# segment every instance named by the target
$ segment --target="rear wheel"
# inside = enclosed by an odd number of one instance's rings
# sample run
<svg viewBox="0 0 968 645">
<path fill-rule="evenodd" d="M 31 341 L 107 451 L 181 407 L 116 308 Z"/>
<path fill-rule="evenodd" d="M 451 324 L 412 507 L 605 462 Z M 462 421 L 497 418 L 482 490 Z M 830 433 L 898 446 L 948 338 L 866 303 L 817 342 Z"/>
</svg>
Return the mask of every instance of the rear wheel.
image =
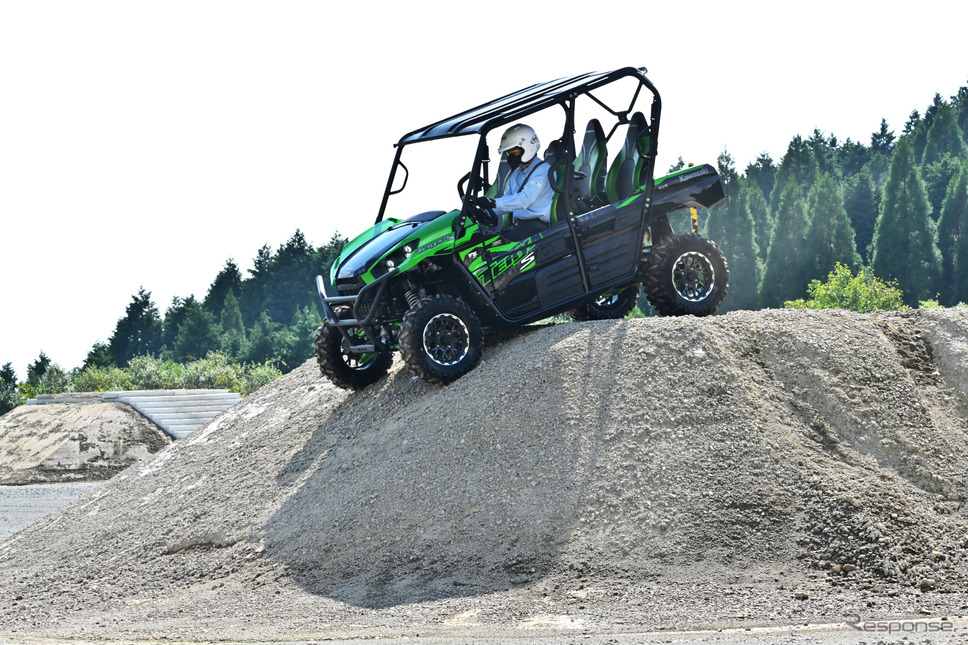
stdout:
<svg viewBox="0 0 968 645">
<path fill-rule="evenodd" d="M 424 298 L 404 315 L 399 334 L 399 346 L 404 361 L 411 370 L 425 381 L 438 383 L 449 383 L 471 370 L 479 362 L 483 348 L 483 332 L 478 318 L 466 303 L 454 297 L 438 295 L 428 298 Z"/>
<path fill-rule="evenodd" d="M 712 314 L 725 298 L 729 283 L 729 272 L 726 258 L 715 243 L 695 233 L 669 235 L 653 248 L 647 261 L 644 285 L 645 291 L 650 303 L 662 315 L 690 315 L 702 316 Z"/>
<path fill-rule="evenodd" d="M 324 322 L 317 332 L 315 350 L 317 360 L 321 373 L 339 387 L 352 390 L 361 390 L 372 384 L 388 373 L 393 359 L 392 353 L 376 353 L 360 354 L 348 352 L 349 343 L 337 327 Z M 363 331 L 357 328 L 348 328 L 349 335 L 365 339 Z"/>
<path fill-rule="evenodd" d="M 568 312 L 571 318 L 576 321 L 619 319 L 625 317 L 635 308 L 639 292 L 639 285 L 635 284 L 613 292 L 604 294 L 595 301 L 581 308 L 575 309 Z"/>
</svg>

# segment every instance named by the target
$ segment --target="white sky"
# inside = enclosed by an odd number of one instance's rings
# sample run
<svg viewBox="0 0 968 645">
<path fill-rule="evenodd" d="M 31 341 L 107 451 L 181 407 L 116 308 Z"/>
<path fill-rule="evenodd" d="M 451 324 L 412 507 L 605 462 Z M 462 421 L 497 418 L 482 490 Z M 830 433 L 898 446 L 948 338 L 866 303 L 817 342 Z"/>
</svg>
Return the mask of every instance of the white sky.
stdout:
<svg viewBox="0 0 968 645">
<path fill-rule="evenodd" d="M 11 360 L 21 380 L 41 349 L 64 368 L 78 366 L 95 340 L 107 340 L 132 295 L 143 285 L 163 313 L 174 295 L 204 297 L 208 285 L 230 256 L 246 271 L 260 245 L 280 246 L 299 227 L 315 246 L 326 242 L 335 230 L 351 237 L 373 223 L 397 139 L 406 132 L 532 83 L 590 71 L 645 65 L 663 98 L 658 167 L 665 170 L 680 154 L 688 161 L 712 163 L 726 145 L 741 169 L 765 149 L 778 161 L 792 135 L 820 129 L 867 143 L 883 116 L 899 134 L 911 109 L 925 109 L 936 91 L 947 97 L 968 79 L 965 31 L 968 6 L 949 2 L 618 2 L 556 3 L 158 1 L 0 0 L 0 364 Z M 452 171 L 456 182 L 471 160 L 458 160 Z"/>
</svg>

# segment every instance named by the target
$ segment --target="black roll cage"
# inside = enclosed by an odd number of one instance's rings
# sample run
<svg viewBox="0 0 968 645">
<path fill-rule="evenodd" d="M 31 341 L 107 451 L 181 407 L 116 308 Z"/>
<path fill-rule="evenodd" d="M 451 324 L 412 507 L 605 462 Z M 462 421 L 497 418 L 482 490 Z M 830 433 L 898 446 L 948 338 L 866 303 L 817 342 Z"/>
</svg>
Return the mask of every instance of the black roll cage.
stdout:
<svg viewBox="0 0 968 645">
<path fill-rule="evenodd" d="M 489 159 L 486 137 L 491 130 L 516 122 L 527 116 L 559 104 L 565 111 L 565 129 L 560 139 L 566 164 L 570 168 L 576 154 L 574 138 L 575 130 L 575 99 L 585 94 L 617 119 L 605 138 L 609 141 L 620 125 L 626 124 L 644 85 L 653 95 L 650 117 L 650 151 L 641 151 L 654 162 L 657 152 L 661 99 L 657 90 L 646 76 L 646 68 L 627 67 L 606 72 L 593 72 L 533 85 L 406 134 L 395 145 L 396 151 L 375 224 L 383 220 L 390 195 L 402 192 L 406 185 L 409 172 L 401 160 L 403 149 L 410 144 L 458 136 L 479 135 L 480 139 L 465 196 L 474 195 L 485 189 Z M 639 83 L 626 110 L 616 111 L 592 94 L 593 90 L 628 76 L 637 79 Z M 554 190 L 570 196 L 574 180 L 573 173 L 565 172 L 563 189 L 552 183 Z M 653 183 L 651 176 L 645 184 L 645 203 L 647 209 L 652 200 Z M 403 184 L 397 190 L 392 189 L 399 166 L 406 173 Z M 577 237 L 573 212 L 568 218 L 573 237 Z M 463 229 L 463 216 L 457 226 Z"/>
</svg>

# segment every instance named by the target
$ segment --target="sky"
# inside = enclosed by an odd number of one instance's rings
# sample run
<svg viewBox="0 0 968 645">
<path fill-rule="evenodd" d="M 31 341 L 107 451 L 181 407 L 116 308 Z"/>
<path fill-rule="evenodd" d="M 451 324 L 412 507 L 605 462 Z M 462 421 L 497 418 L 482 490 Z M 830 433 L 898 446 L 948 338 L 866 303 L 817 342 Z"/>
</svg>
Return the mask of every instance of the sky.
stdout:
<svg viewBox="0 0 968 645">
<path fill-rule="evenodd" d="M 663 97 L 658 169 L 668 168 L 681 155 L 686 162 L 711 163 L 726 148 L 741 171 L 763 151 L 779 161 L 793 135 L 821 131 L 867 143 L 883 117 L 898 134 L 913 108 L 923 112 L 937 91 L 947 98 L 968 81 L 968 57 L 963 53 L 968 6 L 947 2 L 628 2 L 560 3 L 325 3 L 321 1 L 125 0 L 0 0 L 0 364 L 11 362 L 21 380 L 41 351 L 66 370 L 80 365 L 95 341 L 107 341 L 132 296 L 143 286 L 163 313 L 174 296 L 203 295 L 229 257 L 246 273 L 260 246 L 279 247 L 299 228 L 313 245 L 322 245 L 336 232 L 351 238 L 373 224 L 398 138 L 414 129 L 534 83 L 591 71 L 644 66 Z M 469 168 L 469 159 L 453 167 L 454 181 Z"/>
</svg>

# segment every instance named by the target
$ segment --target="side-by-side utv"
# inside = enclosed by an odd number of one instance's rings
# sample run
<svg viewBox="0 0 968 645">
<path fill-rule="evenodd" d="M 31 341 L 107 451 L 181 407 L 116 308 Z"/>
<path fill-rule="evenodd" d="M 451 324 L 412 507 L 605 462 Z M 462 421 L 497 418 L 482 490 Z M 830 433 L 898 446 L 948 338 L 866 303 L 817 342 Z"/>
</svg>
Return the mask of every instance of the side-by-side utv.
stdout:
<svg viewBox="0 0 968 645">
<path fill-rule="evenodd" d="M 678 209 L 711 208 L 725 197 L 717 172 L 709 165 L 691 167 L 654 180 L 661 106 L 659 94 L 642 69 L 626 68 L 607 72 L 590 73 L 531 86 L 410 133 L 400 139 L 375 225 L 345 245 L 328 278 L 317 277 L 325 318 L 316 338 L 316 355 L 322 373 L 340 387 L 361 390 L 386 374 L 397 350 L 412 371 L 427 381 L 447 383 L 470 371 L 481 358 L 485 327 L 520 326 L 567 311 L 575 320 L 621 318 L 632 312 L 641 287 L 654 308 L 663 315 L 711 315 L 724 299 L 729 282 L 727 262 L 717 245 L 696 232 L 674 233 L 667 216 Z M 517 242 L 502 236 L 511 222 L 479 206 L 502 193 L 511 168 L 493 152 L 504 128 L 522 121 L 542 129 L 542 138 L 550 138 L 543 155 L 555 195 L 549 228 Z M 454 209 L 391 213 L 390 205 L 406 193 L 412 173 L 404 163 L 405 153 L 449 142 L 456 137 L 475 142 L 469 173 L 453 172 L 449 186 L 457 185 L 457 195 L 417 194 L 416 198 L 456 202 Z M 445 176 L 460 160 L 433 154 L 432 173 Z M 577 126 L 585 127 L 583 140 L 574 140 Z"/>
</svg>

